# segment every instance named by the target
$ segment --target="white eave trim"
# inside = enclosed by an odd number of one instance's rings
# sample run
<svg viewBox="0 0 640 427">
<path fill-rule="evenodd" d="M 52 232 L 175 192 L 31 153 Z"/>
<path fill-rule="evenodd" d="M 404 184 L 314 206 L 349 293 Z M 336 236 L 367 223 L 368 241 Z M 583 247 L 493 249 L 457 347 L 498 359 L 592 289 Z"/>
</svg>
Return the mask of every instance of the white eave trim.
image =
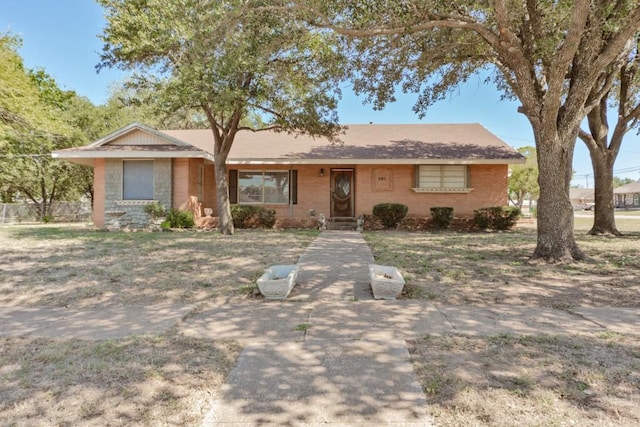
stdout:
<svg viewBox="0 0 640 427">
<path fill-rule="evenodd" d="M 201 158 L 213 162 L 214 158 L 211 154 L 203 152 L 187 151 L 173 151 L 169 152 L 147 151 L 110 151 L 106 152 L 88 151 L 79 151 L 77 152 L 52 152 L 51 154 L 53 158 L 70 160 L 77 159 L 115 158 L 131 159 L 129 158 L 142 159 L 167 158 Z"/>
<path fill-rule="evenodd" d="M 378 165 L 382 164 L 387 165 L 413 165 L 436 164 L 464 165 L 483 164 L 495 165 L 502 164 L 524 164 L 526 160 L 520 159 L 261 159 L 257 158 L 249 159 L 228 158 L 227 165 L 263 165 L 267 164 L 274 165 L 325 165 L 329 164 L 336 165 L 351 165 L 355 164 L 362 165 Z"/>
<path fill-rule="evenodd" d="M 229 158 L 226 165 L 355 165 L 423 165 L 427 164 L 464 165 L 472 165 L 476 164 L 493 165 L 523 164 L 526 160 L 518 159 L 391 159 L 329 159 L 285 159 L 249 158 L 245 159 Z M 215 157 L 207 152 L 199 151 L 72 151 L 70 152 L 52 152 L 52 158 L 72 160 L 76 159 L 119 158 L 151 159 L 156 158 L 201 158 L 213 162 Z"/>
</svg>

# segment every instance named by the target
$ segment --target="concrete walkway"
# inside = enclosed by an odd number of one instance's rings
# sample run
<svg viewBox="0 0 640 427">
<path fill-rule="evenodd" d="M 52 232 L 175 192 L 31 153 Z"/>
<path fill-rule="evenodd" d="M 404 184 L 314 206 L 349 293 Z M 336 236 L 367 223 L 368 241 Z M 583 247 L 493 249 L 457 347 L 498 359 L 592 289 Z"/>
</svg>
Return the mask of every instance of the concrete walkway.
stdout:
<svg viewBox="0 0 640 427">
<path fill-rule="evenodd" d="M 495 305 L 491 307 L 449 306 L 414 300 L 386 301 L 373 300 L 368 283 L 367 265 L 374 260 L 371 253 L 359 232 L 322 232 L 299 260 L 300 269 L 298 283 L 288 300 L 216 306 L 203 312 L 194 312 L 191 306 L 120 307 L 79 310 L 39 308 L 0 307 L 1 336 L 74 337 L 89 339 L 109 339 L 137 335 L 162 333 L 172 328 L 185 335 L 211 339 L 233 339 L 240 342 L 244 348 L 221 393 L 213 398 L 203 425 L 386 425 L 419 426 L 432 425 L 426 410 L 426 400 L 414 375 L 405 341 L 427 335 L 461 334 L 475 336 L 539 334 L 575 334 L 605 332 L 640 335 L 640 309 L 586 307 L 568 311 L 545 308 Z"/>
<path fill-rule="evenodd" d="M 300 269 L 297 282 L 288 299 L 293 301 L 308 300 L 372 300 L 373 296 L 368 282 L 368 264 L 375 262 L 371 251 L 359 232 L 351 231 L 324 231 L 319 237 L 315 239 L 300 258 L 298 262 Z"/>
<path fill-rule="evenodd" d="M 191 316 L 192 306 L 110 307 L 87 310 L 0 306 L 0 336 L 22 336 L 89 339 L 94 340 L 116 339 L 135 335 L 160 334 L 175 326 L 180 332 L 190 336 L 213 339 L 235 339 L 244 344 L 274 342 L 316 340 L 359 340 L 367 338 L 411 339 L 427 335 L 456 334 L 474 336 L 545 334 L 572 334 L 610 332 L 640 336 L 640 308 L 580 307 L 571 312 L 548 308 L 509 306 L 476 307 L 472 306 L 444 306 L 427 301 L 372 301 L 267 302 L 260 304 L 221 305 Z"/>
</svg>

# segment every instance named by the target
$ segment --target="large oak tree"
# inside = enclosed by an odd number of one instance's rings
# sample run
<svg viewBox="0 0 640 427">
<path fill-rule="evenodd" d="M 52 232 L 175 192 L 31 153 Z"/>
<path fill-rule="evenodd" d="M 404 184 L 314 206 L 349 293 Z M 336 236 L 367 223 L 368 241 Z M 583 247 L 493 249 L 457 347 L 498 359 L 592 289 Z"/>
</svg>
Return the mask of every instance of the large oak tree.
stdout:
<svg viewBox="0 0 640 427">
<path fill-rule="evenodd" d="M 589 233 L 593 235 L 604 234 L 620 235 L 615 223 L 614 206 L 614 183 L 613 168 L 625 135 L 631 130 L 638 127 L 640 120 L 640 34 L 631 50 L 623 60 L 622 67 L 609 69 L 599 78 L 603 80 L 614 79 L 614 86 L 587 115 L 588 130 L 581 129 L 578 136 L 586 145 L 589 151 L 594 171 L 595 212 L 593 225 Z M 617 113 L 612 131 L 610 132 L 608 113 L 610 106 Z"/>
<path fill-rule="evenodd" d="M 156 90 L 168 112 L 190 107 L 200 109 L 208 120 L 214 139 L 213 153 L 217 194 L 217 212 L 220 219 L 220 232 L 233 235 L 234 229 L 230 211 L 226 162 L 237 132 L 271 130 L 335 137 L 340 129 L 335 111 L 338 94 L 338 78 L 344 70 L 333 43 L 326 41 L 334 35 L 326 31 L 311 30 L 300 21 L 290 20 L 282 14 L 269 14 L 250 8 L 246 0 L 189 0 L 177 1 L 155 0 L 98 0 L 105 7 L 107 24 L 102 37 L 104 45 L 100 67 L 115 66 L 134 71 L 138 86 Z M 260 119 L 248 122 L 247 117 Z"/>
<path fill-rule="evenodd" d="M 479 70 L 493 71 L 493 80 L 507 97 L 516 97 L 521 103 L 520 112 L 526 115 L 532 127 L 536 145 L 539 171 L 538 230 L 537 246 L 532 258 L 553 261 L 583 260 L 584 255 L 577 245 L 573 233 L 573 212 L 569 197 L 573 153 L 581 122 L 610 90 L 612 79 L 599 79 L 605 71 L 619 69 L 640 26 L 640 6 L 636 0 L 586 0 L 564 1 L 545 0 L 491 1 L 446 0 L 373 0 L 365 2 L 342 0 L 271 1 L 272 10 L 287 10 L 300 14 L 320 27 L 332 29 L 350 39 L 358 69 L 355 88 L 368 95 L 378 108 L 391 101 L 398 84 L 403 90 L 420 93 L 415 110 L 420 113 Z"/>
</svg>

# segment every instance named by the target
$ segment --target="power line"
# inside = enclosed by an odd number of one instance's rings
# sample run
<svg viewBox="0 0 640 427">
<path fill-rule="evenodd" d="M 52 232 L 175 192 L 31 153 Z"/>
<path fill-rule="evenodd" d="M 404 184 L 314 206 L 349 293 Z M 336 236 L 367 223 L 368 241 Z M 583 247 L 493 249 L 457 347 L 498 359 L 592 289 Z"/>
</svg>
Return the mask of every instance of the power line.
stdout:
<svg viewBox="0 0 640 427">
<path fill-rule="evenodd" d="M 614 173 L 622 173 L 629 172 L 640 171 L 640 166 L 631 166 L 633 167 L 628 167 L 616 170 L 614 170 Z"/>
<path fill-rule="evenodd" d="M 506 139 L 510 139 L 517 140 L 529 143 L 535 146 L 535 142 L 528 139 L 526 139 L 515 137 L 501 135 L 497 135 L 498 137 Z"/>
</svg>

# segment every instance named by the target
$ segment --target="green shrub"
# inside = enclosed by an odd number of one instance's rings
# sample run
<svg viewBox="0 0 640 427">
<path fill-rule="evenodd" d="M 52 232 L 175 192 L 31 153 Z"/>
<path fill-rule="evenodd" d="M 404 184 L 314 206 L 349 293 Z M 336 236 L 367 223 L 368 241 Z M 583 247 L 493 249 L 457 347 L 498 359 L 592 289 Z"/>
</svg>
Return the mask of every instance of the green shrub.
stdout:
<svg viewBox="0 0 640 427">
<path fill-rule="evenodd" d="M 195 228 L 195 222 L 194 217 L 192 212 L 188 211 L 179 210 L 174 208 L 171 208 L 168 213 L 165 220 L 169 225 L 170 228 Z M 161 225 L 162 228 L 166 228 L 164 227 Z"/>
<path fill-rule="evenodd" d="M 482 208 L 474 211 L 474 221 L 477 226 L 482 229 L 505 230 L 514 226 L 521 213 L 519 208 L 515 207 L 501 206 L 494 207 Z"/>
<path fill-rule="evenodd" d="M 445 229 L 449 227 L 454 217 L 453 215 L 454 209 L 453 207 L 432 207 L 430 209 L 432 217 L 434 223 L 437 228 Z"/>
<path fill-rule="evenodd" d="M 276 213 L 274 209 L 267 209 L 263 207 L 240 205 L 233 205 L 231 208 L 231 213 L 233 221 L 235 227 L 240 228 L 272 228 L 276 222 L 275 215 Z"/>
<path fill-rule="evenodd" d="M 144 206 L 143 210 L 146 213 L 153 219 L 162 217 L 166 216 L 167 212 L 165 207 L 157 202 L 153 202 Z"/>
<path fill-rule="evenodd" d="M 386 228 L 396 228 L 401 221 L 405 218 L 408 212 L 408 208 L 406 205 L 395 203 L 383 203 L 373 206 L 373 215 L 381 221 Z"/>
</svg>

